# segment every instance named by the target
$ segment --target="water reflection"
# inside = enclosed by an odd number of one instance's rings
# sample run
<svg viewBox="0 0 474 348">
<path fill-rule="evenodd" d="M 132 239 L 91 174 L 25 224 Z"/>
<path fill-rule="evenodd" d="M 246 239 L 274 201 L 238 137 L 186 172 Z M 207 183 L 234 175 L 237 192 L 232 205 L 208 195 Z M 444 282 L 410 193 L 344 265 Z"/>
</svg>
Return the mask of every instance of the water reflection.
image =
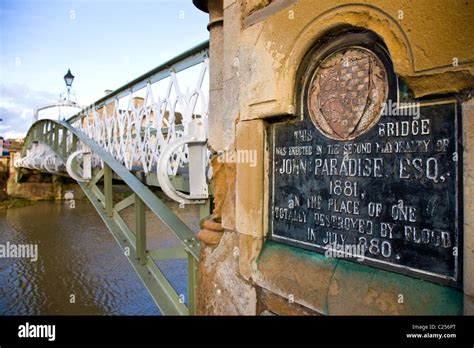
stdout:
<svg viewBox="0 0 474 348">
<path fill-rule="evenodd" d="M 0 315 L 159 315 L 159 311 L 145 288 L 92 206 L 87 202 L 76 201 L 76 208 L 71 210 L 66 202 L 41 202 L 28 207 L 4 210 L 0 210 L 0 244 L 10 243 L 21 244 L 37 243 L 39 256 L 35 263 L 28 259 L 10 258 L 0 258 Z"/>
</svg>

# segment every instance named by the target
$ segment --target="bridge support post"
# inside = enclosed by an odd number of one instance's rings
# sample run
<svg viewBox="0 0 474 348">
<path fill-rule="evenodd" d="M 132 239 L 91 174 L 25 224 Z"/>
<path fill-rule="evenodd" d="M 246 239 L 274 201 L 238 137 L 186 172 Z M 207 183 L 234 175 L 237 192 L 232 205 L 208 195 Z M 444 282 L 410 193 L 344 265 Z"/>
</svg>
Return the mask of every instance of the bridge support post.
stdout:
<svg viewBox="0 0 474 348">
<path fill-rule="evenodd" d="M 62 136 L 61 143 L 61 152 L 62 158 L 67 158 L 67 131 L 64 129 L 62 129 L 61 132 Z"/>
<path fill-rule="evenodd" d="M 54 138 L 53 143 L 53 149 L 55 152 L 59 152 L 59 127 L 55 127 L 54 130 L 52 130 Z"/>
<path fill-rule="evenodd" d="M 77 151 L 77 147 L 78 139 L 74 134 L 72 137 L 71 149 L 70 147 L 69 152 L 70 153 Z"/>
<path fill-rule="evenodd" d="M 207 199 L 205 203 L 200 205 L 199 207 L 200 209 L 200 219 L 203 219 L 208 217 L 211 213 L 211 199 Z"/>
<path fill-rule="evenodd" d="M 112 177 L 112 169 L 106 164 L 104 164 L 104 190 L 105 206 L 106 212 L 108 217 L 113 217 L 113 198 Z"/>
<path fill-rule="evenodd" d="M 139 261 L 141 265 L 145 265 L 147 261 L 146 248 L 146 228 L 145 209 L 145 205 L 143 201 L 137 196 L 139 195 L 134 194 L 135 198 L 134 210 L 135 216 L 135 228 L 136 250 L 136 254 Z"/>
<path fill-rule="evenodd" d="M 188 263 L 187 261 L 188 267 L 188 307 L 189 315 L 196 315 L 196 292 L 197 288 L 198 266 L 198 262 L 191 253 L 188 253 Z"/>
</svg>

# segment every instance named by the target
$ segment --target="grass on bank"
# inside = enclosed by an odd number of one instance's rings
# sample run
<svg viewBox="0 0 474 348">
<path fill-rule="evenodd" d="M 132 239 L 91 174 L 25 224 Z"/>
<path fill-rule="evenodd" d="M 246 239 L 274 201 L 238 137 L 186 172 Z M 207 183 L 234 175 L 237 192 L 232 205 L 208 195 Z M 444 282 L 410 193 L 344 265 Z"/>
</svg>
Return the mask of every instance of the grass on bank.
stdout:
<svg viewBox="0 0 474 348">
<path fill-rule="evenodd" d="M 0 209 L 3 209 L 18 208 L 32 205 L 34 202 L 25 199 L 19 198 L 9 197 L 3 200 L 0 200 Z"/>
</svg>

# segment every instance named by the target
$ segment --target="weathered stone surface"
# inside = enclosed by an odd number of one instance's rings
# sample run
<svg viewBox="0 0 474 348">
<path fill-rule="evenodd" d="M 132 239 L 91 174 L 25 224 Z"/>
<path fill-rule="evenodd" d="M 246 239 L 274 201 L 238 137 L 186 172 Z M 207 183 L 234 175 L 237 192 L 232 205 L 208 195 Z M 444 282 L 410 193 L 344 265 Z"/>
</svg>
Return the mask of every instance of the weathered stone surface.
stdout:
<svg viewBox="0 0 474 348">
<path fill-rule="evenodd" d="M 332 315 L 413 315 L 417 314 L 434 315 L 459 315 L 463 313 L 462 302 L 462 293 L 452 288 L 424 281 L 407 276 L 366 266 L 359 265 L 348 261 L 327 257 L 323 255 L 272 242 L 267 242 L 258 260 L 258 269 L 252 276 L 256 284 L 269 291 L 284 298 L 289 299 L 315 312 Z"/>
<path fill-rule="evenodd" d="M 470 301 L 465 300 L 465 311 L 472 315 L 474 312 L 474 307 L 472 300 L 474 297 L 474 232 L 473 228 L 474 224 L 474 138 L 474 99 L 472 99 L 463 104 L 463 144 L 464 148 L 463 157 L 463 179 L 464 191 L 463 195 L 464 205 L 464 249 L 463 253 L 464 261 L 464 291 L 466 295 L 470 297 Z"/>
<path fill-rule="evenodd" d="M 9 175 L 9 158 L 0 158 L 0 201 L 2 201 L 8 198 L 8 196 L 6 190 L 6 186 Z"/>
<path fill-rule="evenodd" d="M 197 313 L 201 315 L 256 315 L 256 293 L 255 288 L 238 276 L 238 255 L 235 251 L 238 246 L 238 235 L 234 232 L 225 232 L 219 244 L 215 249 L 208 247 L 201 248 L 201 259 L 199 267 L 199 281 Z"/>
<path fill-rule="evenodd" d="M 246 84 L 242 85 L 240 119 L 247 119 L 277 116 L 283 114 L 293 114 L 288 106 L 294 105 L 296 73 L 301 60 L 318 39 L 344 25 L 366 28 L 373 31 L 381 37 L 387 46 L 393 60 L 395 71 L 407 79 L 416 96 L 442 93 L 472 87 L 474 44 L 470 39 L 473 35 L 474 12 L 472 3 L 459 1 L 449 7 L 442 1 L 432 1 L 428 7 L 422 3 L 410 2 L 374 2 L 369 5 L 355 4 L 351 1 L 341 1 L 337 7 L 332 0 L 323 0 L 316 3 L 312 1 L 299 1 L 259 22 L 264 24 L 260 35 L 255 36 L 253 25 L 243 30 L 240 43 L 241 77 Z M 418 14 L 421 10 L 424 14 L 422 19 Z"/>
<path fill-rule="evenodd" d="M 18 184 L 14 182 L 13 178 L 8 180 L 7 187 L 7 194 L 12 197 L 28 199 L 33 201 L 44 200 L 51 200 L 55 199 L 56 195 L 52 183 L 30 183 L 32 182 L 18 183 Z"/>
<path fill-rule="evenodd" d="M 41 182 L 31 182 L 15 183 L 13 178 L 10 178 L 7 183 L 7 192 L 8 196 L 35 201 L 46 200 L 64 200 L 64 194 L 68 191 L 72 191 L 75 199 L 85 199 L 85 196 L 83 192 L 77 184 L 67 184 L 52 182 L 53 183 Z"/>
<path fill-rule="evenodd" d="M 214 155 L 211 159 L 211 163 L 213 174 L 212 180 L 213 186 L 213 198 L 214 208 L 212 213 L 217 217 L 221 219 L 222 213 L 222 207 L 224 203 L 227 191 L 226 187 L 225 178 L 226 178 L 225 173 L 225 165 L 216 159 L 218 158 Z"/>
<path fill-rule="evenodd" d="M 319 315 L 321 314 L 316 312 L 311 311 L 304 307 L 292 302 L 286 298 L 276 295 L 264 289 L 258 288 L 257 293 L 258 304 L 257 313 L 260 315 Z"/>
<path fill-rule="evenodd" d="M 263 316 L 275 316 L 275 314 L 267 310 L 265 310 L 259 313 L 261 314 L 258 315 Z"/>
<path fill-rule="evenodd" d="M 210 36 L 210 41 L 209 54 L 210 58 L 209 65 L 209 116 L 208 122 L 209 130 L 209 137 L 208 141 L 209 145 L 213 150 L 218 151 L 224 149 L 224 139 L 222 135 L 222 131 L 226 125 L 226 119 L 223 113 L 223 65 L 224 53 L 223 17 L 223 1 L 212 1 L 208 3 L 210 24 L 209 28 Z"/>
<path fill-rule="evenodd" d="M 228 7 L 236 3 L 238 1 L 236 0 L 224 0 L 223 2 L 223 6 L 224 10 Z"/>
<path fill-rule="evenodd" d="M 10 152 L 9 168 L 10 174 L 11 174 L 15 173 L 15 169 L 14 164 L 15 160 L 21 157 L 21 154 L 18 152 Z"/>
<path fill-rule="evenodd" d="M 223 147 L 219 150 L 232 150 L 235 146 L 236 121 L 239 117 L 240 101 L 240 71 L 239 46 L 234 44 L 240 40 L 241 17 L 241 4 L 240 1 L 227 6 L 224 10 L 225 24 L 223 28 L 223 33 L 224 37 L 223 44 L 223 59 L 225 63 L 222 68 L 223 90 L 223 114 L 216 116 L 223 119 L 224 127 L 220 129 L 219 133 L 223 139 L 222 143 Z"/>
<path fill-rule="evenodd" d="M 221 223 L 213 219 L 207 219 L 202 222 L 202 224 L 201 228 L 211 230 L 211 231 L 222 232 L 224 231 L 224 229 L 221 224 Z"/>
<path fill-rule="evenodd" d="M 35 201 L 44 200 L 63 200 L 66 192 L 70 191 L 75 199 L 86 199 L 85 195 L 80 187 L 75 182 L 67 182 L 61 177 L 42 173 L 38 171 L 33 171 L 24 169 L 25 173 L 21 183 L 15 183 L 15 171 L 10 172 L 6 187 L 6 192 L 8 196 Z"/>
<path fill-rule="evenodd" d="M 239 234 L 239 266 L 240 274 L 245 280 L 249 281 L 251 278 L 253 272 L 257 269 L 257 265 L 256 261 L 260 253 L 261 249 L 263 245 L 263 238 L 257 238 L 249 235 L 243 234 Z"/>
<path fill-rule="evenodd" d="M 474 315 L 474 297 L 464 295 L 464 315 Z"/>
<path fill-rule="evenodd" d="M 252 274 L 252 278 L 257 285 L 273 293 L 310 309 L 314 311 L 327 314 L 327 308 L 326 297 L 332 275 L 336 266 L 334 260 L 330 259 L 325 260 L 323 256 L 298 249 L 289 247 L 274 243 L 271 243 L 271 248 L 268 247 L 269 243 L 268 241 L 258 260 L 258 270 Z M 314 261 L 316 258 L 319 261 L 316 267 Z"/>
<path fill-rule="evenodd" d="M 369 267 L 365 267 L 340 259 L 331 281 L 327 297 L 328 310 L 329 314 L 342 315 L 354 314 L 359 315 L 417 315 L 421 314 L 432 315 L 462 315 L 462 293 L 451 288 L 402 275 Z"/>
<path fill-rule="evenodd" d="M 208 245 L 217 245 L 220 241 L 223 235 L 223 232 L 221 232 L 205 229 L 203 229 L 198 232 L 197 236 L 199 240 Z"/>
<path fill-rule="evenodd" d="M 245 17 L 260 9 L 261 9 L 269 5 L 272 1 L 273 0 L 247 0 L 242 2 L 244 5 L 243 14 Z"/>
<path fill-rule="evenodd" d="M 457 71 L 449 71 L 439 74 L 416 76 L 415 77 L 409 76 L 405 77 L 405 80 L 410 87 L 415 93 L 417 97 L 420 97 L 431 94 L 435 91 L 440 94 L 445 94 L 458 92 L 464 89 L 474 86 L 474 77 L 473 73 L 467 70 L 461 70 Z"/>
<path fill-rule="evenodd" d="M 213 213 L 216 217 L 220 218 L 222 227 L 228 229 L 233 230 L 235 227 L 235 206 L 236 168 L 235 163 L 224 163 L 216 157 L 212 157 L 211 164 L 213 168 L 213 181 L 214 203 L 214 209 Z"/>
<path fill-rule="evenodd" d="M 237 163 L 236 204 L 236 214 L 239 218 L 236 221 L 236 228 L 239 233 L 251 235 L 260 239 L 263 235 L 263 215 L 265 214 L 264 205 L 264 155 L 264 144 L 265 130 L 263 121 L 258 120 L 241 122 L 237 125 L 237 139 L 236 148 L 237 152 L 253 154 L 256 160 L 254 164 L 248 163 Z"/>
<path fill-rule="evenodd" d="M 0 158 L 0 173 L 8 173 L 9 171 L 9 158 L 7 157 L 2 157 L 4 158 Z"/>
</svg>

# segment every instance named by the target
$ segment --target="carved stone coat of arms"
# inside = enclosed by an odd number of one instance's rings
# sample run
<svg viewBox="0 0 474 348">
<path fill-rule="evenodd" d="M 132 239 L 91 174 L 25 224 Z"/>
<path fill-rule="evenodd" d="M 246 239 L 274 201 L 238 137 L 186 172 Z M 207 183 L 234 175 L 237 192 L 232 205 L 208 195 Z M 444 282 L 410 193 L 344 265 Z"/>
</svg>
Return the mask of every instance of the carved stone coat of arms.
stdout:
<svg viewBox="0 0 474 348">
<path fill-rule="evenodd" d="M 366 49 L 354 47 L 334 53 L 323 60 L 312 78 L 308 98 L 308 108 L 311 120 L 318 129 L 329 138 L 339 140 L 348 140 L 353 139 L 364 133 L 377 123 L 380 117 L 388 92 L 387 74 L 384 66 L 376 55 Z"/>
</svg>

